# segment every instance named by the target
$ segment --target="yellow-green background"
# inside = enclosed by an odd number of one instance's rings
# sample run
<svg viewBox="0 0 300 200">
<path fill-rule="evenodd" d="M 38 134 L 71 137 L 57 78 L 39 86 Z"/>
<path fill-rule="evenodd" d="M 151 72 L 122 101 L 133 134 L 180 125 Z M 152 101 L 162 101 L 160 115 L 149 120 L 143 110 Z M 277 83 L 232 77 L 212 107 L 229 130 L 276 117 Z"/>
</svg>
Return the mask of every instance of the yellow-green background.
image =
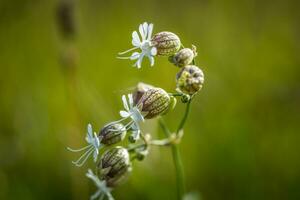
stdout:
<svg viewBox="0 0 300 200">
<path fill-rule="evenodd" d="M 159 86 L 170 92 L 174 91 L 177 68 L 168 63 L 166 58 L 156 58 L 156 65 L 151 68 L 146 61 L 141 71 L 131 67 L 131 61 L 116 60 L 116 53 L 131 47 L 131 32 L 137 28 L 138 24 L 146 21 L 154 23 L 154 32 L 167 30 L 177 33 L 186 47 L 195 44 L 198 48 L 198 64 L 205 72 L 205 86 L 194 100 L 180 148 L 185 169 L 187 191 L 196 192 L 205 200 L 235 199 L 239 200 L 274 199 L 283 200 L 300 199 L 300 64 L 299 47 L 300 43 L 299 4 L 297 0 L 268 0 L 260 1 L 232 0 L 168 1 L 158 0 L 144 1 L 76 0 L 75 12 L 77 32 L 73 45 L 65 42 L 57 28 L 55 12 L 58 1 L 50 0 L 0 0 L 0 193 L 0 199 L 20 199 L 24 200 L 39 199 L 87 199 L 95 190 L 94 186 L 85 176 L 86 169 L 93 166 L 92 162 L 79 169 L 70 164 L 78 155 L 67 151 L 66 146 L 79 147 L 85 144 L 84 140 L 87 123 L 91 122 L 97 131 L 107 122 L 118 119 L 118 112 L 122 107 L 120 96 L 141 81 Z M 135 162 L 133 171 L 128 181 L 113 192 L 117 199 L 136 199 L 143 200 L 174 199 L 176 194 L 174 169 L 170 149 L 153 147 L 145 161 Z M 166 121 L 174 130 L 183 113 L 183 107 L 180 103 L 174 111 L 166 115 Z M 77 68 L 68 68 L 61 63 L 62 54 L 69 48 L 73 49 Z M 162 136 L 155 121 L 145 122 L 143 129 L 158 137 Z"/>
</svg>

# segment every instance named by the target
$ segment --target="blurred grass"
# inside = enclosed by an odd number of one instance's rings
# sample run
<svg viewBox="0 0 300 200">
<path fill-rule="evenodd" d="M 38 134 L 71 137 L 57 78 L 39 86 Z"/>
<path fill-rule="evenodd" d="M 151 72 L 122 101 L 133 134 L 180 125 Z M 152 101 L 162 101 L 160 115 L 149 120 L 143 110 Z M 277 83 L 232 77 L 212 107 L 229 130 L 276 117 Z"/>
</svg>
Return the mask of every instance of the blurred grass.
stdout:
<svg viewBox="0 0 300 200">
<path fill-rule="evenodd" d="M 79 146 L 83 144 L 86 123 L 91 122 L 97 130 L 105 123 L 118 117 L 118 111 L 121 107 L 120 96 L 125 93 L 139 81 L 150 83 L 170 91 L 174 90 L 176 69 L 163 58 L 157 58 L 155 67 L 144 66 L 142 70 L 133 69 L 130 62 L 117 60 L 116 53 L 130 47 L 131 32 L 143 21 L 154 22 L 154 32 L 167 30 L 177 33 L 186 47 L 195 44 L 198 48 L 198 63 L 206 75 L 206 82 L 202 92 L 198 95 L 193 103 L 191 115 L 187 123 L 184 138 L 180 147 L 185 167 L 187 187 L 189 191 L 197 191 L 203 199 L 300 199 L 299 123 L 300 119 L 299 46 L 299 2 L 291 0 L 283 1 L 239 1 L 235 0 L 223 1 L 219 0 L 183 1 L 98 1 L 94 0 L 77 1 L 76 14 L 78 29 L 74 46 L 79 52 L 78 66 L 74 85 L 75 89 L 70 91 L 68 77 L 60 62 L 60 57 L 65 45 L 57 30 L 55 18 L 55 9 L 58 1 L 19 0 L 0 0 L 0 191 L 0 199 L 86 199 L 94 190 L 94 186 L 85 177 L 86 167 L 78 170 L 70 162 L 76 156 L 66 151 L 65 146 Z M 152 148 L 150 156 L 143 162 L 134 163 L 134 170 L 128 182 L 120 187 L 115 192 L 116 199 L 175 199 L 175 178 L 170 149 Z M 179 104 L 177 109 L 166 117 L 167 122 L 175 128 L 184 108 Z M 155 119 L 144 126 L 146 130 L 159 133 Z"/>
</svg>

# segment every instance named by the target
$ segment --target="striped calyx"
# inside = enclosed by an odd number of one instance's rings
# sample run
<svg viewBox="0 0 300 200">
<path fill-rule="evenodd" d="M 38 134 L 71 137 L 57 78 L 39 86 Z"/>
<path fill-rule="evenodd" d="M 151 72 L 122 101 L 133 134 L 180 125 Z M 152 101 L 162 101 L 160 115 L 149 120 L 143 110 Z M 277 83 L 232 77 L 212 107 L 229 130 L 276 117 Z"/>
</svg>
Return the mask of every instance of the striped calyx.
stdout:
<svg viewBox="0 0 300 200">
<path fill-rule="evenodd" d="M 181 71 L 177 74 L 176 78 L 177 82 L 177 88 L 182 92 L 186 94 L 192 95 L 199 91 L 202 87 L 204 82 L 204 75 L 201 69 L 194 65 L 188 65 L 181 69 Z"/>
<path fill-rule="evenodd" d="M 151 88 L 154 88 L 154 86 L 152 86 L 152 85 L 141 82 L 139 82 L 136 87 L 133 93 L 133 101 L 135 106 L 139 101 L 145 92 Z"/>
<path fill-rule="evenodd" d="M 188 65 L 192 63 L 193 59 L 197 56 L 196 49 L 196 48 L 194 45 L 192 49 L 188 48 L 184 48 L 177 52 L 174 56 L 170 56 L 169 61 L 170 59 L 170 62 L 179 67 L 183 67 Z"/>
<path fill-rule="evenodd" d="M 169 56 L 173 55 L 180 49 L 181 45 L 181 43 L 179 37 L 175 34 L 171 32 L 163 31 L 165 32 L 160 32 L 154 35 L 152 39 L 151 40 L 152 45 L 156 47 L 157 51 L 157 55 L 165 56 Z"/>
<path fill-rule="evenodd" d="M 170 105 L 170 97 L 168 93 L 164 90 L 160 88 L 149 88 L 143 95 L 140 99 L 137 105 L 140 107 L 141 111 L 144 115 L 145 120 L 146 119 L 150 119 L 155 117 L 161 115 L 165 114 L 168 110 Z"/>
<path fill-rule="evenodd" d="M 99 137 L 102 137 L 101 143 L 102 143 L 106 145 L 111 145 L 117 143 L 121 141 L 125 138 L 126 133 L 126 129 L 123 124 L 119 123 L 115 123 L 111 124 L 108 124 L 103 127 L 100 131 L 99 133 Z"/>
<path fill-rule="evenodd" d="M 110 187 L 114 187 L 122 182 L 126 176 L 131 170 L 130 156 L 126 148 L 124 148 L 119 146 L 108 150 L 104 153 L 98 166 L 98 168 L 100 171 L 101 179 L 106 181 L 106 184 Z"/>
</svg>

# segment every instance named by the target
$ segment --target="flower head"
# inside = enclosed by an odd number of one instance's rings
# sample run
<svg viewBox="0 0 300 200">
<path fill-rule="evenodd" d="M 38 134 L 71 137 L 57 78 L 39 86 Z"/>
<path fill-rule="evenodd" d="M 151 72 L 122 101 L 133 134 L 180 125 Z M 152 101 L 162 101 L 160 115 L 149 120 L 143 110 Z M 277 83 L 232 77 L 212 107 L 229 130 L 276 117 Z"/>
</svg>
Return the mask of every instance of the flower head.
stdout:
<svg viewBox="0 0 300 200">
<path fill-rule="evenodd" d="M 201 69 L 194 65 L 190 65 L 183 67 L 176 77 L 177 83 L 177 90 L 180 92 L 187 94 L 192 95 L 198 92 L 202 87 L 204 83 L 204 75 Z"/>
<path fill-rule="evenodd" d="M 105 144 L 106 145 L 111 145 L 117 143 L 121 141 L 125 138 L 127 132 L 125 126 L 121 123 L 116 123 L 112 124 L 110 123 L 106 125 L 100 130 L 99 135 L 100 136 L 102 137 L 101 143 Z"/>
<path fill-rule="evenodd" d="M 139 31 L 140 35 L 136 32 L 138 31 L 133 31 L 132 36 L 132 44 L 134 47 L 126 51 L 119 53 L 119 55 L 122 55 L 130 52 L 134 50 L 140 49 L 142 51 L 140 52 L 133 52 L 131 56 L 127 57 L 118 57 L 116 58 L 123 59 L 137 60 L 134 65 L 135 67 L 140 68 L 144 57 L 147 56 L 150 61 L 151 66 L 155 65 L 154 64 L 154 57 L 157 53 L 157 49 L 153 45 L 151 41 L 153 28 L 153 24 L 148 24 L 147 22 L 143 22 L 145 23 L 139 25 Z"/>
<path fill-rule="evenodd" d="M 151 88 L 145 91 L 145 92 L 137 104 L 140 107 L 140 111 L 144 114 L 144 118 L 147 119 L 151 119 L 164 114 L 169 110 L 170 102 L 170 97 L 168 93 L 164 90 L 160 88 Z"/>
<path fill-rule="evenodd" d="M 175 65 L 179 67 L 183 67 L 188 65 L 192 63 L 193 59 L 197 56 L 196 48 L 193 44 L 192 47 L 193 48 L 184 48 L 179 51 L 174 55 L 169 57 L 169 61 Z"/>
<path fill-rule="evenodd" d="M 107 186 L 112 187 L 114 187 L 118 185 L 123 182 L 123 181 L 131 170 L 131 165 L 129 153 L 127 149 L 120 146 L 117 146 L 106 151 L 101 158 L 101 159 L 98 165 L 99 175 L 100 173 L 100 179 L 106 181 Z"/>
<path fill-rule="evenodd" d="M 128 98 L 128 102 L 125 95 L 122 96 L 123 105 L 125 110 L 121 110 L 120 113 L 120 115 L 124 118 L 130 117 L 135 122 L 145 121 L 144 120 L 144 118 L 139 109 L 139 107 L 138 105 L 134 105 L 133 98 L 132 94 L 128 94 L 127 96 Z"/>
<path fill-rule="evenodd" d="M 123 105 L 125 110 L 121 110 L 120 113 L 121 117 L 125 118 L 125 119 L 129 117 L 131 118 L 131 120 L 129 128 L 130 128 L 132 133 L 131 138 L 133 138 L 134 141 L 138 140 L 140 136 L 140 129 L 139 122 L 143 122 L 144 120 L 143 113 L 142 115 L 140 105 L 135 105 L 133 100 L 133 96 L 132 94 L 128 94 L 127 97 L 128 97 L 128 101 L 125 95 L 122 96 Z"/>
<path fill-rule="evenodd" d="M 94 182 L 98 189 L 90 198 L 90 200 L 94 200 L 98 198 L 101 199 L 103 199 L 106 195 L 108 199 L 109 200 L 114 200 L 114 199 L 111 193 L 111 188 L 108 187 L 105 180 L 101 180 L 93 173 L 91 169 L 90 168 L 86 174 L 87 177 L 94 181 Z"/>
<path fill-rule="evenodd" d="M 171 32 L 165 31 L 164 32 L 160 32 L 154 35 L 152 39 L 151 38 L 152 45 L 156 47 L 157 51 L 157 55 L 162 56 L 169 56 L 173 55 L 179 50 L 181 46 L 181 42 L 179 37 L 175 34 Z"/>
<path fill-rule="evenodd" d="M 94 162 L 96 162 L 99 153 L 100 145 L 102 139 L 101 135 L 99 138 L 96 133 L 97 132 L 93 132 L 91 124 L 88 124 L 87 129 L 86 142 L 87 140 L 88 145 L 80 149 L 72 149 L 68 147 L 67 149 L 73 152 L 77 152 L 86 151 L 82 155 L 77 161 L 73 161 L 71 162 L 80 168 L 93 153 Z"/>
</svg>

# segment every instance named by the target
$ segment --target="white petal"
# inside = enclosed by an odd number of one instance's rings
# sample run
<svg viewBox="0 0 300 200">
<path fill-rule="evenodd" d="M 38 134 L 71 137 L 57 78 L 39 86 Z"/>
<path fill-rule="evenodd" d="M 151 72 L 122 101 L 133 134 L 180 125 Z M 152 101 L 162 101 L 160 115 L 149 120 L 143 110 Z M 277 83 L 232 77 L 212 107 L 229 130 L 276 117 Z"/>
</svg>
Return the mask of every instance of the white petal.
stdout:
<svg viewBox="0 0 300 200">
<path fill-rule="evenodd" d="M 145 33 L 143 27 L 143 26 L 141 23 L 139 26 L 139 31 L 142 38 L 142 41 L 145 40 L 146 36 L 145 38 Z"/>
<path fill-rule="evenodd" d="M 131 55 L 130 59 L 133 60 L 135 60 L 139 58 L 140 54 L 141 53 L 135 52 Z"/>
<path fill-rule="evenodd" d="M 90 144 L 91 144 L 92 140 L 88 135 L 85 137 L 86 142 Z"/>
<path fill-rule="evenodd" d="M 129 116 L 130 114 L 127 112 L 122 110 L 121 112 L 120 110 L 120 113 L 121 117 L 125 118 Z"/>
<path fill-rule="evenodd" d="M 92 136 L 93 134 L 92 127 L 91 123 L 90 125 L 89 123 L 87 127 L 88 135 Z"/>
<path fill-rule="evenodd" d="M 140 129 L 138 124 L 137 123 L 133 123 L 131 127 L 132 129 L 132 135 L 136 141 L 137 140 L 138 140 L 140 136 Z"/>
<path fill-rule="evenodd" d="M 145 36 L 144 40 L 145 39 L 147 38 L 148 30 L 148 24 L 149 23 L 145 22 L 143 24 L 143 29 Z"/>
<path fill-rule="evenodd" d="M 129 103 L 130 107 L 133 107 L 133 98 L 132 94 L 128 94 Z"/>
<path fill-rule="evenodd" d="M 88 132 L 85 139 L 86 139 L 87 143 L 89 143 L 90 144 L 93 140 L 93 133 L 91 124 L 88 124 L 87 129 Z"/>
<path fill-rule="evenodd" d="M 114 200 L 114 199 L 111 193 L 109 192 L 106 193 L 108 200 Z"/>
<path fill-rule="evenodd" d="M 147 33 L 148 37 L 147 35 L 148 38 L 146 39 L 151 40 L 153 28 L 153 24 L 151 24 L 153 23 L 149 24 Z"/>
<path fill-rule="evenodd" d="M 96 132 L 94 132 L 94 139 L 95 147 L 97 150 L 100 146 L 100 141 L 98 137 Z"/>
<path fill-rule="evenodd" d="M 151 50 L 151 55 L 153 56 L 157 55 L 157 51 L 156 47 L 153 47 Z"/>
<path fill-rule="evenodd" d="M 139 59 L 135 64 L 135 65 L 139 70 L 141 67 L 141 60 Z"/>
<path fill-rule="evenodd" d="M 101 190 L 97 190 L 96 193 L 93 194 L 90 198 L 90 200 L 94 200 L 98 198 L 98 196 L 99 198 L 101 194 L 102 196 L 102 191 Z M 103 198 L 102 198 L 98 200 L 103 200 Z"/>
<path fill-rule="evenodd" d="M 141 54 L 137 62 L 136 61 L 136 65 L 138 69 L 141 68 L 141 64 L 143 60 L 144 54 Z"/>
<path fill-rule="evenodd" d="M 98 154 L 98 150 L 99 149 L 95 150 L 93 155 L 94 159 L 94 162 L 98 161 L 97 160 Z"/>
<path fill-rule="evenodd" d="M 150 65 L 153 66 L 154 64 L 154 60 L 153 56 L 148 56 L 148 57 L 150 61 Z"/>
<path fill-rule="evenodd" d="M 132 34 L 132 45 L 138 47 L 140 47 L 141 42 L 137 32 L 135 30 Z"/>
<path fill-rule="evenodd" d="M 132 113 L 131 117 L 136 123 L 138 126 L 138 122 L 143 121 L 144 121 L 144 117 L 142 115 L 140 111 L 137 107 L 135 107 L 133 108 L 131 113 Z"/>
<path fill-rule="evenodd" d="M 128 112 L 129 109 L 128 104 L 126 98 L 126 96 L 124 95 L 122 95 L 123 106 Z"/>
</svg>

